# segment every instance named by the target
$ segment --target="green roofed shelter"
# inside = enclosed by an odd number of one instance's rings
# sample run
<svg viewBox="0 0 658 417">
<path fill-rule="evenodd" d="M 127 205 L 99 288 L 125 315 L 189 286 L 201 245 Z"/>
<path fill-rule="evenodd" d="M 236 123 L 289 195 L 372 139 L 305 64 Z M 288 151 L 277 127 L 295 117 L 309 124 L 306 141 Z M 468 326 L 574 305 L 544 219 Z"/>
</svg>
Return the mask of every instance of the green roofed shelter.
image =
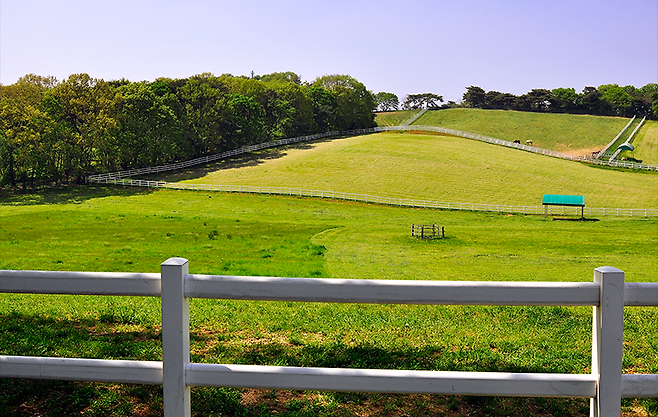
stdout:
<svg viewBox="0 0 658 417">
<path fill-rule="evenodd" d="M 545 216 L 547 219 L 548 211 L 548 206 L 552 205 L 563 206 L 581 207 L 581 218 L 584 218 L 584 208 L 585 204 L 584 200 L 584 196 L 568 195 L 564 195 L 545 194 L 543 197 L 542 203 L 545 207 Z"/>
</svg>

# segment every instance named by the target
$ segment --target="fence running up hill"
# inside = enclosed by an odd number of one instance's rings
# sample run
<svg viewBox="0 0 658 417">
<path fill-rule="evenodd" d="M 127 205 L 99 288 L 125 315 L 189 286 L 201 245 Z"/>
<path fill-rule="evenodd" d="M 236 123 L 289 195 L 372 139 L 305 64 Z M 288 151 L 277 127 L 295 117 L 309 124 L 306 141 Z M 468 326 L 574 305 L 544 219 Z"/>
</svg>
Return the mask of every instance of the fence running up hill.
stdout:
<svg viewBox="0 0 658 417">
<path fill-rule="evenodd" d="M 163 385 L 165 417 L 191 416 L 190 386 L 203 386 L 304 390 L 504 396 L 577 397 L 591 398 L 591 417 L 619 417 L 621 408 L 621 397 L 658 397 L 658 374 L 622 374 L 623 316 L 625 306 L 658 306 L 658 283 L 624 283 L 624 273 L 616 268 L 602 267 L 594 270 L 594 282 L 387 281 L 193 275 L 188 273 L 188 260 L 173 257 L 161 264 L 161 274 L 26 271 L 0 271 L 0 293 L 81 294 L 161 297 L 163 361 L 138 361 L 16 356 L 0 356 L 0 377 Z M 419 304 L 433 305 L 593 306 L 592 374 L 471 372 L 320 368 L 190 363 L 189 326 L 189 298 L 314 302 Z"/>
</svg>

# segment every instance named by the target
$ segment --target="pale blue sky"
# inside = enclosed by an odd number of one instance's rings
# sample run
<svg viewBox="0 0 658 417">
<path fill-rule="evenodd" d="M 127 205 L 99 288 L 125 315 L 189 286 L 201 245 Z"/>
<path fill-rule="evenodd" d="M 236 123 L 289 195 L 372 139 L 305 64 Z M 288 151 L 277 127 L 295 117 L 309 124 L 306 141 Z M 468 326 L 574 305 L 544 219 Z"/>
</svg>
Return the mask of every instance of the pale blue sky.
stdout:
<svg viewBox="0 0 658 417">
<path fill-rule="evenodd" d="M 405 1 L 337 0 L 233 0 L 229 1 L 193 0 L 0 0 L 0 84 L 11 84 L 25 74 L 53 75 L 61 80 L 74 73 L 84 72 L 106 80 L 125 78 L 132 81 L 153 80 L 159 77 L 183 78 L 202 73 L 243 75 L 293 71 L 307 81 L 326 74 L 351 74 L 374 92 L 387 91 L 396 93 L 402 99 L 406 94 L 428 92 L 444 95 L 444 99 L 458 101 L 469 85 L 521 95 L 533 88 L 572 87 L 576 89 L 610 83 L 640 87 L 648 83 L 658 83 L 658 0 L 497 0 L 409 0 Z"/>
</svg>

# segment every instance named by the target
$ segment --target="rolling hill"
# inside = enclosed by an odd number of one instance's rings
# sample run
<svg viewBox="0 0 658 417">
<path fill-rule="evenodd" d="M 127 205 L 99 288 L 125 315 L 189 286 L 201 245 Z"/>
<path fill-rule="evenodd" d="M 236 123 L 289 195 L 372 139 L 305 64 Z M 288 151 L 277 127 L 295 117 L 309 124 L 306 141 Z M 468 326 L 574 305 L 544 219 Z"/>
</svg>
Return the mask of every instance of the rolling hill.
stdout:
<svg viewBox="0 0 658 417">
<path fill-rule="evenodd" d="M 386 197 L 400 197 L 452 202 L 525 205 L 533 206 L 540 205 L 542 194 L 571 194 L 584 195 L 587 207 L 658 208 L 658 173 L 608 169 L 553 158 L 466 139 L 439 135 L 388 132 L 363 136 L 333 139 L 268 150 L 235 158 L 198 168 L 150 177 L 159 180 L 209 184 L 296 187 L 309 189 L 364 193 Z"/>
</svg>

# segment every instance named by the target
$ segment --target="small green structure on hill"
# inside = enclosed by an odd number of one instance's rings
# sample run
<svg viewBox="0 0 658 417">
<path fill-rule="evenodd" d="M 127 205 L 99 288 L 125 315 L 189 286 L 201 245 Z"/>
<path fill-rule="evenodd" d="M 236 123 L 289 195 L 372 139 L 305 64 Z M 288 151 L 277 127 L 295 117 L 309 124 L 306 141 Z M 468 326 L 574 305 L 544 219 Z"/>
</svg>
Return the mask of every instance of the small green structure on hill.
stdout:
<svg viewBox="0 0 658 417">
<path fill-rule="evenodd" d="M 581 207 L 581 218 L 584 218 L 584 208 L 585 204 L 584 200 L 584 196 L 568 195 L 564 195 L 544 194 L 542 202 L 545 208 L 545 218 L 547 218 L 548 212 L 548 206 L 554 205 L 558 206 L 562 206 Z"/>
</svg>

